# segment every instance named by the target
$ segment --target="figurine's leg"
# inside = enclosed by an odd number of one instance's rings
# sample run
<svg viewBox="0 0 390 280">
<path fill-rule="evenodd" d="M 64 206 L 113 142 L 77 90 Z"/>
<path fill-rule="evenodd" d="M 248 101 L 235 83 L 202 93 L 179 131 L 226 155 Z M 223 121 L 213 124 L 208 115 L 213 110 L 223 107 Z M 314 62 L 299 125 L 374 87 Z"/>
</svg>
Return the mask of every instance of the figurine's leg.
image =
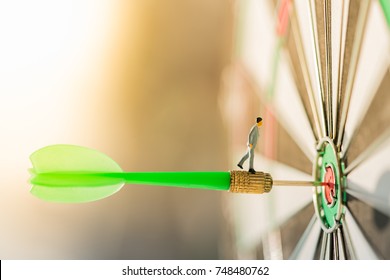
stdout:
<svg viewBox="0 0 390 280">
<path fill-rule="evenodd" d="M 243 167 L 243 163 L 248 159 L 249 155 L 249 149 L 246 154 L 245 154 L 237 165 L 242 169 Z"/>
<path fill-rule="evenodd" d="M 250 149 L 249 152 L 250 159 L 249 162 L 249 172 L 254 173 L 256 172 L 253 167 L 254 161 L 254 149 Z"/>
</svg>

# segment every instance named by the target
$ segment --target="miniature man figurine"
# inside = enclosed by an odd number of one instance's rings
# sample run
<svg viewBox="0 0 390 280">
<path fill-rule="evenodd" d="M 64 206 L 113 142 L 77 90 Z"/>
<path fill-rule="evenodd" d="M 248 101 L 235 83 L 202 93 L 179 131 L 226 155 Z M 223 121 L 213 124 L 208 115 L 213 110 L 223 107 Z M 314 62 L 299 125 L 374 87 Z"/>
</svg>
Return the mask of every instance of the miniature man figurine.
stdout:
<svg viewBox="0 0 390 280">
<path fill-rule="evenodd" d="M 253 167 L 254 157 L 254 150 L 256 146 L 259 134 L 258 128 L 262 125 L 262 118 L 258 116 L 256 120 L 257 124 L 256 124 L 252 127 L 248 136 L 248 142 L 247 144 L 248 148 L 247 152 L 242 158 L 238 164 L 237 164 L 239 168 L 243 169 L 243 164 L 248 158 L 249 156 L 250 160 L 249 165 L 249 170 L 253 175 L 256 172 Z"/>
</svg>

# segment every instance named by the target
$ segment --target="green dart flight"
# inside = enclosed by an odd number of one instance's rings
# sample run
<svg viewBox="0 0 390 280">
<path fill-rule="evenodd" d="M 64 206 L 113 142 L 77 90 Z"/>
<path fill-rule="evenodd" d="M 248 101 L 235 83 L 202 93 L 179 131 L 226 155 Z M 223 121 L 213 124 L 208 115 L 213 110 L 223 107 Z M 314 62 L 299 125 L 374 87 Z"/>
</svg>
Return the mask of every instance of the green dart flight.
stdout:
<svg viewBox="0 0 390 280">
<path fill-rule="evenodd" d="M 117 163 L 106 155 L 98 151 L 92 149 L 79 146 L 69 145 L 51 145 L 43 148 L 33 153 L 30 157 L 33 167 L 30 171 L 32 175 L 30 181 L 32 185 L 31 193 L 39 198 L 50 201 L 61 202 L 85 202 L 97 200 L 110 196 L 120 190 L 124 184 L 142 184 L 219 190 L 229 190 L 230 186 L 230 172 L 224 172 L 124 172 Z"/>
</svg>

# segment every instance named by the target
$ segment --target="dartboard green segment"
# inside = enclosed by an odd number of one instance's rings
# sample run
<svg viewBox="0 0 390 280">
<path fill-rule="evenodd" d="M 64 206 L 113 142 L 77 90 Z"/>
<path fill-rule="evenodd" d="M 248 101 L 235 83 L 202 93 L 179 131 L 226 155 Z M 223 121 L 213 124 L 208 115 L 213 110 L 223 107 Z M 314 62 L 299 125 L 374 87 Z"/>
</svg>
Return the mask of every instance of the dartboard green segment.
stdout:
<svg viewBox="0 0 390 280">
<path fill-rule="evenodd" d="M 340 181 L 337 179 L 340 177 L 339 170 L 335 166 L 336 159 L 334 158 L 333 151 L 331 145 L 326 145 L 325 150 L 323 154 L 322 161 L 323 161 L 320 173 L 320 180 L 323 182 L 327 182 L 326 177 L 330 176 L 334 178 L 334 185 L 328 185 L 320 187 L 321 191 L 321 200 L 322 208 L 324 211 L 326 224 L 330 227 L 334 227 L 335 219 L 333 218 L 337 215 L 338 209 L 338 205 L 340 202 L 337 193 L 340 187 Z"/>
<path fill-rule="evenodd" d="M 314 166 L 314 179 L 325 183 L 323 186 L 316 187 L 314 190 L 314 203 L 317 216 L 321 222 L 322 228 L 327 232 L 332 232 L 340 225 L 342 214 L 343 216 L 345 202 L 344 189 L 340 165 L 340 161 L 334 145 L 331 139 L 326 137 L 327 138 L 322 139 L 317 147 L 317 159 Z"/>
<path fill-rule="evenodd" d="M 33 167 L 30 171 L 32 175 L 30 182 L 32 185 L 31 193 L 40 198 L 45 200 L 57 202 L 67 202 L 72 203 L 93 201 L 101 199 L 111 195 L 119 191 L 124 184 L 141 184 L 190 188 L 208 189 L 217 190 L 229 190 L 230 186 L 230 172 L 123 172 L 117 163 L 106 155 L 98 151 L 80 146 L 68 145 L 53 145 L 41 149 L 33 153 L 30 157 Z"/>
</svg>

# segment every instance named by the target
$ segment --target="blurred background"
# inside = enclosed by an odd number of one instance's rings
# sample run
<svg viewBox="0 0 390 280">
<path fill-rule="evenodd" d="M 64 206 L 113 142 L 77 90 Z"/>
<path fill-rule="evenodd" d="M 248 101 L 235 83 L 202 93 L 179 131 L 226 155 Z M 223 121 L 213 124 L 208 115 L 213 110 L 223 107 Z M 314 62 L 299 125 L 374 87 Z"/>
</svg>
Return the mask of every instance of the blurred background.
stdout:
<svg viewBox="0 0 390 280">
<path fill-rule="evenodd" d="M 74 144 L 96 149 L 112 157 L 125 171 L 232 171 L 246 148 L 247 134 L 259 113 L 264 119 L 254 168 L 271 173 L 274 178 L 289 180 L 312 180 L 312 163 L 316 154 L 315 144 L 320 134 L 314 120 L 314 108 L 319 107 L 320 85 L 337 93 L 339 82 L 351 81 L 353 92 L 343 148 L 351 152 L 350 161 L 361 160 L 348 180 L 350 202 L 346 217 L 350 217 L 352 243 L 363 250 L 356 255 L 361 258 L 390 258 L 390 200 L 388 171 L 390 167 L 389 122 L 390 54 L 389 13 L 382 1 L 361 1 L 219 0 L 112 1 L 74 0 L 0 1 L 0 225 L 0 259 L 252 259 L 313 258 L 317 254 L 321 228 L 317 225 L 312 228 L 310 220 L 314 215 L 311 188 L 275 189 L 270 194 L 262 196 L 238 195 L 213 191 L 142 186 L 127 186 L 114 195 L 100 201 L 83 204 L 58 204 L 41 201 L 29 193 L 29 155 L 37 149 L 54 144 Z M 325 2 L 332 2 L 332 44 L 323 44 L 326 36 L 321 27 L 325 19 L 320 16 Z M 314 4 L 319 38 L 313 38 L 309 2 Z M 331 85 L 326 85 L 322 67 L 332 68 Z M 356 48 L 359 63 L 349 63 L 350 55 Z M 327 52 L 333 59 L 333 65 L 324 63 Z M 353 29 L 357 21 L 365 32 Z M 343 92 L 331 98 L 345 98 Z M 333 111 L 335 119 L 341 107 Z M 369 146 L 370 157 L 363 150 Z M 360 127 L 361 122 L 372 124 Z"/>
<path fill-rule="evenodd" d="M 215 192 L 149 187 L 128 186 L 112 197 L 101 201 L 79 205 L 66 205 L 43 202 L 29 194 L 29 156 L 33 151 L 48 145 L 62 143 L 81 145 L 97 149 L 109 155 L 126 171 L 139 171 L 228 170 L 228 142 L 218 103 L 221 72 L 229 62 L 232 37 L 232 3 L 228 1 L 110 1 L 79 0 L 75 1 L 0 1 L 0 123 L 1 127 L 0 196 L 0 259 L 7 259 L 69 259 L 215 259 L 220 257 L 220 234 L 223 228 L 220 193 Z"/>
</svg>

